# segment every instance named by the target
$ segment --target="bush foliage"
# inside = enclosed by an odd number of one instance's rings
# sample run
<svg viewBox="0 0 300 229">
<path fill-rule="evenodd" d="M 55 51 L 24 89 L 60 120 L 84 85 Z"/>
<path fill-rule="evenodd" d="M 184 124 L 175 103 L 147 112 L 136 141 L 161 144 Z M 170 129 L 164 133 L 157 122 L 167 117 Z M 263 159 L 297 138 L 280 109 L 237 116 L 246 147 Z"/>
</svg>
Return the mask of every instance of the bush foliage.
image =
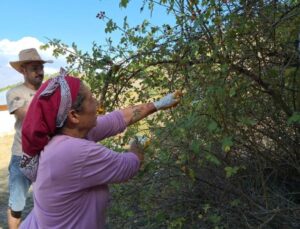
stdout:
<svg viewBox="0 0 300 229">
<path fill-rule="evenodd" d="M 300 90 L 299 68 L 300 64 L 300 2 L 295 0 L 202 0 L 144 0 L 140 10 L 147 8 L 155 11 L 156 7 L 165 7 L 170 17 L 174 17 L 174 24 L 154 25 L 145 20 L 142 24 L 131 27 L 125 18 L 122 26 L 118 25 L 102 11 L 96 17 L 107 22 L 105 31 L 109 34 L 121 30 L 122 37 L 116 46 L 109 38 L 107 47 L 102 47 L 94 43 L 91 54 L 80 51 L 74 43 L 71 48 L 56 39 L 50 41 L 45 47 L 54 46 L 54 55 L 66 54 L 71 68 L 83 77 L 98 98 L 103 109 L 110 111 L 128 104 L 150 101 L 168 92 L 179 89 L 185 94 L 183 100 L 177 108 L 156 114 L 142 123 L 133 126 L 120 138 L 109 140 L 105 143 L 117 150 L 123 150 L 129 138 L 137 134 L 146 134 L 152 141 L 146 152 L 146 159 L 142 169 L 138 176 L 126 184 L 116 185 L 111 188 L 113 201 L 109 211 L 108 224 L 111 228 L 298 228 L 300 224 Z M 129 0 L 122 0 L 119 5 L 126 8 Z"/>
</svg>

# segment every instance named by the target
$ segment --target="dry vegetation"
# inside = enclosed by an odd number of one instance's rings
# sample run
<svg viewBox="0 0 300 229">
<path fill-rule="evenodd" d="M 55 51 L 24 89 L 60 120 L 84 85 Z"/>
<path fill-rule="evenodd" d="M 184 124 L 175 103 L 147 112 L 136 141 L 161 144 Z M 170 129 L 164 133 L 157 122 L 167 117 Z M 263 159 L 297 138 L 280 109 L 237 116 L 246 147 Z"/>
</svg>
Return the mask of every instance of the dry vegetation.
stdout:
<svg viewBox="0 0 300 229">
<path fill-rule="evenodd" d="M 1 175 L 0 182 L 0 229 L 4 229 L 7 228 L 6 212 L 7 208 L 8 196 L 8 167 L 11 154 L 10 148 L 11 148 L 12 143 L 13 139 L 13 135 L 8 135 L 4 136 L 0 136 L 0 177 Z M 32 201 L 31 196 L 28 200 L 28 201 L 24 216 L 29 212 L 32 207 Z"/>
</svg>

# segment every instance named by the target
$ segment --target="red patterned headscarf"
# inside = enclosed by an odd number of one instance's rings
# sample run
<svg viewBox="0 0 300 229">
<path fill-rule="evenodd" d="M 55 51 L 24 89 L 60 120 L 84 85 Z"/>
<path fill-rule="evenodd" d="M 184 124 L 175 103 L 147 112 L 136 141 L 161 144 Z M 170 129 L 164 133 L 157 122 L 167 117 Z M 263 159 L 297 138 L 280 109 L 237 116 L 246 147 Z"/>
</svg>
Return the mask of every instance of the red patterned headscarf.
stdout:
<svg viewBox="0 0 300 229">
<path fill-rule="evenodd" d="M 62 69 L 60 75 L 49 80 L 42 84 L 42 85 L 35 95 L 30 105 L 22 126 L 22 147 L 24 153 L 32 157 L 38 154 L 44 147 L 55 133 L 56 129 L 62 127 L 66 119 L 73 102 L 76 100 L 80 86 L 80 79 L 66 75 L 65 71 Z"/>
</svg>

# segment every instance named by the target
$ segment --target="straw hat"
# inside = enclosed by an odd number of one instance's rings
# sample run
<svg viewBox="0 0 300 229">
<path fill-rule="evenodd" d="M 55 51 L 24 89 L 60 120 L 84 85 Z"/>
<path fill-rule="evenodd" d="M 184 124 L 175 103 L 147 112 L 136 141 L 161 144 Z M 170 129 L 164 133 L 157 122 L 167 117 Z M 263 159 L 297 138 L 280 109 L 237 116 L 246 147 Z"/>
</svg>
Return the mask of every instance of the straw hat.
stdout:
<svg viewBox="0 0 300 229">
<path fill-rule="evenodd" d="M 42 60 L 40 56 L 35 48 L 31 48 L 29 49 L 21 50 L 19 54 L 19 59 L 20 60 L 16 61 L 9 62 L 11 66 L 19 72 L 22 73 L 21 71 L 21 67 L 24 63 L 35 62 L 49 63 L 53 63 L 53 61 L 51 60 Z"/>
</svg>

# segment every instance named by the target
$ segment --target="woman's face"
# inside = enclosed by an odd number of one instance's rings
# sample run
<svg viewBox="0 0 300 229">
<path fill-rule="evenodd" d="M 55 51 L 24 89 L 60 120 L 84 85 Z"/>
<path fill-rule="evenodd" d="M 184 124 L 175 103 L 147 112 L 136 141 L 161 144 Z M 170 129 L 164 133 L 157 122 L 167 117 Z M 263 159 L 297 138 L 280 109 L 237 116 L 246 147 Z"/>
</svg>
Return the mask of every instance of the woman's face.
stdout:
<svg viewBox="0 0 300 229">
<path fill-rule="evenodd" d="M 96 126 L 97 113 L 96 111 L 97 106 L 97 102 L 93 95 L 88 87 L 84 85 L 83 93 L 84 95 L 84 99 L 82 107 L 83 108 L 82 111 L 78 112 L 79 116 L 80 114 L 80 119 L 79 128 L 84 129 L 88 131 L 94 127 Z"/>
</svg>

